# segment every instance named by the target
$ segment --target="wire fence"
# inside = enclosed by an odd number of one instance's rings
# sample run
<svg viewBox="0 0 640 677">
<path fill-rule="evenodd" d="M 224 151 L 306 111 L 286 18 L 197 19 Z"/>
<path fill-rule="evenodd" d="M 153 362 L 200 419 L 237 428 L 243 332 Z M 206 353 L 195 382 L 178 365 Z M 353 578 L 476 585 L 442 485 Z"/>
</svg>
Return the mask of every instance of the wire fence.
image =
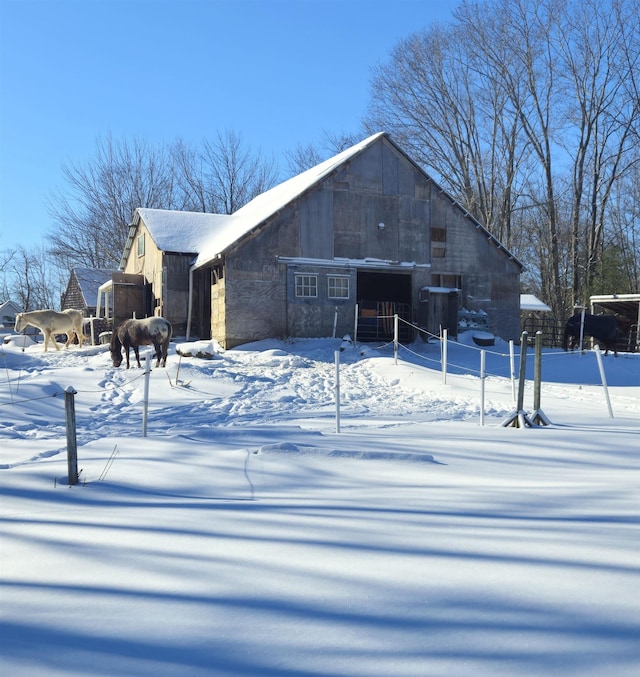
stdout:
<svg viewBox="0 0 640 677">
<path fill-rule="evenodd" d="M 393 348 L 396 359 L 400 352 L 415 363 L 424 364 L 428 367 L 441 370 L 445 381 L 447 372 L 455 369 L 455 375 L 469 375 L 483 379 L 490 377 L 510 380 L 512 388 L 512 400 L 516 400 L 515 387 L 516 379 L 519 375 L 516 368 L 517 360 L 521 353 L 522 346 L 517 347 L 513 341 L 509 342 L 509 351 L 486 346 L 472 345 L 448 338 L 446 330 L 439 334 L 435 334 L 396 315 L 384 317 L 393 327 L 395 337 L 390 341 L 376 345 L 372 348 L 382 353 Z M 52 392 L 31 397 L 20 396 L 20 389 L 24 379 L 23 370 L 10 370 L 8 365 L 0 364 L 0 385 L 10 397 L 0 397 L 0 408 L 19 405 L 24 407 L 30 403 L 51 398 L 64 398 L 65 390 L 60 385 L 51 384 Z M 74 389 L 77 394 L 111 393 L 115 391 L 132 392 L 136 382 L 148 376 L 151 370 L 145 370 L 119 382 L 107 381 L 101 387 L 86 389 Z M 580 356 L 581 352 L 561 352 L 555 349 L 541 351 L 541 355 L 547 364 L 559 360 L 574 360 Z M 467 360 L 459 361 L 449 359 L 447 346 L 455 346 L 457 351 L 471 351 L 477 355 L 476 367 Z M 416 338 L 412 344 L 401 343 L 398 337 L 404 335 L 408 331 L 414 331 Z M 419 346 L 433 346 L 438 345 L 439 350 L 436 354 L 419 350 Z M 65 369 L 64 364 L 59 367 L 48 365 L 48 370 Z M 601 382 L 594 381 L 591 385 L 603 385 L 604 377 L 603 372 Z M 488 355 L 493 360 L 488 365 L 485 359 Z M 403 334 L 399 328 L 406 324 L 406 330 Z M 5 357 L 4 350 L 0 350 L 0 359 Z M 146 437 L 146 420 L 144 421 L 144 431 Z"/>
<path fill-rule="evenodd" d="M 441 334 L 433 333 L 420 326 L 398 317 L 398 323 L 409 325 L 417 337 L 412 344 L 402 343 L 400 339 L 394 339 L 380 345 L 376 349 L 382 351 L 393 346 L 400 352 L 410 355 L 415 360 L 447 370 L 452 368 L 461 373 L 479 376 L 481 372 L 480 363 L 480 357 L 482 353 L 495 359 L 493 368 L 486 368 L 485 375 L 500 378 L 514 378 L 518 376 L 517 369 L 514 368 L 521 351 L 521 346 L 513 341 L 508 341 L 509 351 L 500 350 L 486 346 L 471 345 L 449 337 L 445 329 Z M 575 360 L 583 356 L 584 351 L 560 351 L 557 347 L 547 346 L 544 340 L 544 335 L 541 331 L 543 345 L 548 347 L 542 349 L 541 354 L 546 364 L 555 361 Z M 468 361 L 458 363 L 449 359 L 450 351 L 446 350 L 445 346 L 455 346 L 457 350 L 474 352 L 478 355 L 477 360 L 478 368 L 471 366 Z M 439 344 L 439 354 L 435 357 L 414 349 L 418 337 L 422 337 L 423 344 Z M 533 343 L 536 335 L 522 334 L 521 338 L 526 338 L 528 345 Z M 597 386 L 601 385 L 601 381 L 594 381 L 590 383 L 576 383 L 575 386 L 592 385 Z M 505 360 L 503 368 L 498 368 L 494 365 L 499 363 L 499 359 Z"/>
</svg>

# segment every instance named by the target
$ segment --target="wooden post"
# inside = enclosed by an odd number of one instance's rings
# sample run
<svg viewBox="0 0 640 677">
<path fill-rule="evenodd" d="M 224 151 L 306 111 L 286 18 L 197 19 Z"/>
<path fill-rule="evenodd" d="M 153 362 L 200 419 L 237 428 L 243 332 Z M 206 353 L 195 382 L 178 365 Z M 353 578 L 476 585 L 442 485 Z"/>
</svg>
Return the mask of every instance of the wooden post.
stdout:
<svg viewBox="0 0 640 677">
<path fill-rule="evenodd" d="M 355 347 L 357 344 L 358 322 L 359 308 L 359 304 L 355 303 L 354 320 L 354 326 L 353 343 Z"/>
<path fill-rule="evenodd" d="M 534 410 L 538 410 L 540 407 L 541 391 L 541 363 L 542 341 L 542 334 L 539 330 L 535 336 L 535 347 L 534 370 L 534 399 L 533 406 Z"/>
<path fill-rule="evenodd" d="M 77 392 L 69 385 L 64 392 L 67 446 L 68 466 L 68 482 L 70 486 L 78 483 L 77 454 L 76 426 L 75 415 L 74 397 Z"/>
<path fill-rule="evenodd" d="M 550 422 L 541 409 L 541 393 L 542 359 L 542 342 L 543 336 L 541 331 L 537 331 L 535 338 L 534 382 L 534 401 L 533 405 L 534 411 L 532 418 L 533 423 L 540 425 L 549 425 Z"/>
<path fill-rule="evenodd" d="M 502 427 L 510 427 L 523 428 L 527 426 L 531 427 L 535 425 L 524 411 L 524 394 L 526 375 L 526 357 L 528 341 L 528 335 L 526 331 L 521 333 L 520 351 L 519 383 L 517 401 L 517 409 L 507 420 L 502 423 Z"/>
</svg>

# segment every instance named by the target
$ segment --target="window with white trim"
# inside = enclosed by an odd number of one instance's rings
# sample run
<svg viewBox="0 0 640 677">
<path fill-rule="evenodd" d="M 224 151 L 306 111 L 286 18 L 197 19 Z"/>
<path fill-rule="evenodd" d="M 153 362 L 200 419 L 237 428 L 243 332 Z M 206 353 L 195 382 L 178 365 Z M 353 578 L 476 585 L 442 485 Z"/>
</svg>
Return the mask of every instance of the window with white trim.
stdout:
<svg viewBox="0 0 640 677">
<path fill-rule="evenodd" d="M 295 297 L 314 298 L 318 297 L 318 292 L 317 275 L 313 275 L 295 274 Z"/>
<path fill-rule="evenodd" d="M 137 256 L 139 257 L 144 256 L 145 252 L 145 235 L 143 232 L 137 239 Z"/>
<path fill-rule="evenodd" d="M 328 299 L 349 299 L 349 278 L 344 276 L 328 276 Z"/>
</svg>

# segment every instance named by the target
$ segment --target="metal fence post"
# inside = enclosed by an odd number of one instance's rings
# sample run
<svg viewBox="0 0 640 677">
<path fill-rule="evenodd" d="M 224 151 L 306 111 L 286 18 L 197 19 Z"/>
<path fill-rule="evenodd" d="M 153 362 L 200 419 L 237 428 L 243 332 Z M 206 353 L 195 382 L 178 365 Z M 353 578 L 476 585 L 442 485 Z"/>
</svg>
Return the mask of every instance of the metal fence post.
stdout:
<svg viewBox="0 0 640 677">
<path fill-rule="evenodd" d="M 335 359 L 335 415 L 336 433 L 340 433 L 340 351 L 335 351 L 334 355 Z"/>
<path fill-rule="evenodd" d="M 143 408 L 142 437 L 147 437 L 148 406 L 149 398 L 149 390 L 150 368 L 150 360 L 151 356 L 148 352 L 145 359 L 145 376 L 144 385 Z"/>
</svg>

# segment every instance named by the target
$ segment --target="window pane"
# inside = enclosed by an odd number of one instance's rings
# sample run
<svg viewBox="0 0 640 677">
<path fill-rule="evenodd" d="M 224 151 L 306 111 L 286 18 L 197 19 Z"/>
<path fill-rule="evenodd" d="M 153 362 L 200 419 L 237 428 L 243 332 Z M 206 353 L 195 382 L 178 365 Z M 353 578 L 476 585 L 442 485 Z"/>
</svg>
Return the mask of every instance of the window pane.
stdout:
<svg viewBox="0 0 640 677">
<path fill-rule="evenodd" d="M 295 293 L 296 297 L 317 297 L 317 276 L 313 275 L 295 275 Z"/>
<path fill-rule="evenodd" d="M 349 278 L 329 276 L 328 279 L 328 297 L 334 299 L 345 299 L 349 298 Z"/>
</svg>

